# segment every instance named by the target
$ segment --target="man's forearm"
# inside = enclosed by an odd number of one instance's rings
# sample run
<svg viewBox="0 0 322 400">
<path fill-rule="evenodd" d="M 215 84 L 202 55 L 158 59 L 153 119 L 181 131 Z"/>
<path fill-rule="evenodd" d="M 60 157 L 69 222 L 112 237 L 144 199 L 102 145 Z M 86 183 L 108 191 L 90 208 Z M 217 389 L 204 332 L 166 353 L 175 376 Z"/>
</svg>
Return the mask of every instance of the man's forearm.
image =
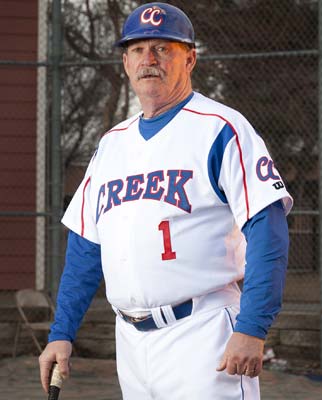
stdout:
<svg viewBox="0 0 322 400">
<path fill-rule="evenodd" d="M 83 238 L 71 231 L 68 238 L 65 267 L 62 275 L 57 298 L 57 303 L 55 317 L 49 336 L 49 342 L 60 340 L 67 340 L 72 342 L 75 338 L 81 322 L 99 286 L 103 276 L 101 264 L 100 246 Z"/>
<path fill-rule="evenodd" d="M 246 266 L 240 313 L 237 317 L 237 322 L 235 327 L 235 331 L 265 339 L 268 330 L 281 308 L 283 291 L 286 273 L 288 256 L 288 229 L 285 215 L 281 202 L 276 202 L 263 210 L 257 214 L 244 226 L 243 231 L 247 240 L 246 262 Z"/>
</svg>

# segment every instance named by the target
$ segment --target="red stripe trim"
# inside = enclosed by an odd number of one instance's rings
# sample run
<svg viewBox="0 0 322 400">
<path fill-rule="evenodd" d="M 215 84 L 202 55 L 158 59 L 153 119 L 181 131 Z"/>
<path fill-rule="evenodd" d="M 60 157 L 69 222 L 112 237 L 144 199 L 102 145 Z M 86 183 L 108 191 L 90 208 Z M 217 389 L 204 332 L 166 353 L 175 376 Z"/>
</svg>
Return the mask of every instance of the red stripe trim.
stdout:
<svg viewBox="0 0 322 400">
<path fill-rule="evenodd" d="M 132 121 L 128 126 L 124 128 L 120 128 L 112 129 L 104 134 L 103 134 L 102 138 L 103 137 L 112 132 L 121 131 L 127 130 L 134 122 L 138 120 L 139 117 L 138 117 Z"/>
<path fill-rule="evenodd" d="M 83 190 L 82 202 L 81 213 L 81 234 L 82 238 L 84 235 L 85 224 L 84 220 L 84 216 L 85 198 L 85 192 L 88 185 L 91 179 L 91 177 L 89 177 L 85 183 Z"/>
<path fill-rule="evenodd" d="M 242 170 L 243 176 L 243 184 L 245 196 L 245 200 L 247 213 L 247 221 L 249 218 L 249 213 L 250 215 L 249 206 L 249 199 L 247 185 L 246 176 L 246 172 L 243 160 L 242 150 L 241 147 L 237 131 L 231 123 L 221 115 L 217 114 L 204 113 L 193 110 L 187 108 L 183 108 L 184 111 L 186 111 L 205 116 L 210 116 L 217 117 L 224 121 L 232 130 L 235 136 L 238 149 L 239 153 L 240 162 Z"/>
</svg>

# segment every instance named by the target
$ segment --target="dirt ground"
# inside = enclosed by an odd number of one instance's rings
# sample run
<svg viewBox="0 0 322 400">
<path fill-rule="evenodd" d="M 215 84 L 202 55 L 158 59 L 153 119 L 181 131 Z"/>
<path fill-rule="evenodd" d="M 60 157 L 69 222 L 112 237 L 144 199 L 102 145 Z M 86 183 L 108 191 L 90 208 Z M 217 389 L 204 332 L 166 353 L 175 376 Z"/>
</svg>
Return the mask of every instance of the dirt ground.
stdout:
<svg viewBox="0 0 322 400">
<path fill-rule="evenodd" d="M 59 400 L 86 400 L 90 399 L 95 400 L 120 400 L 122 399 L 116 373 L 115 361 L 111 360 L 103 360 L 84 358 L 73 358 L 72 363 L 72 374 L 70 379 L 65 382 L 60 395 Z M 48 398 L 42 390 L 39 380 L 38 360 L 37 357 L 26 357 L 10 358 L 0 360 L 0 400 L 44 400 Z M 296 374 L 275 369 L 269 369 L 266 367 L 260 376 L 261 386 L 262 400 L 322 400 L 322 377 L 319 373 L 307 375 L 308 374 Z"/>
</svg>

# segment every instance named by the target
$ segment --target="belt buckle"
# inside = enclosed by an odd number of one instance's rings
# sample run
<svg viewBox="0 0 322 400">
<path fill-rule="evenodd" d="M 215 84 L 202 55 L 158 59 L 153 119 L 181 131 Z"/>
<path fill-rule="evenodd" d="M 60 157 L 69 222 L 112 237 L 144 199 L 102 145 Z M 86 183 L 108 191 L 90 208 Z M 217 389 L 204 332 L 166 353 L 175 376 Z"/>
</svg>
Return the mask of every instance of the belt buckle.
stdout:
<svg viewBox="0 0 322 400">
<path fill-rule="evenodd" d="M 135 323 L 141 322 L 150 318 L 151 316 L 151 314 L 146 315 L 148 316 L 142 317 L 131 317 L 127 316 L 128 319 L 129 317 L 130 322 Z"/>
<path fill-rule="evenodd" d="M 125 313 L 121 311 L 119 311 L 122 317 L 128 322 L 132 324 L 135 324 L 141 322 L 150 318 L 151 316 L 151 314 L 149 314 L 143 317 L 134 317 L 130 316 Z"/>
</svg>

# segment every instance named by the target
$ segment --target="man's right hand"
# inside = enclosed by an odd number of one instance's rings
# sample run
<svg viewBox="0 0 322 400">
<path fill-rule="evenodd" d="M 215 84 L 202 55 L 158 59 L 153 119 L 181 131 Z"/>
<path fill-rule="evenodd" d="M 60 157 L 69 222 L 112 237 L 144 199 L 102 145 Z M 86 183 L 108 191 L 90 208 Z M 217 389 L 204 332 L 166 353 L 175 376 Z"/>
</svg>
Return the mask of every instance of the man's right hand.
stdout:
<svg viewBox="0 0 322 400">
<path fill-rule="evenodd" d="M 46 347 L 42 353 L 39 358 L 40 375 L 42 386 L 45 392 L 48 393 L 49 385 L 49 381 L 50 375 L 54 361 L 58 363 L 60 373 L 63 378 L 64 379 L 68 378 L 70 370 L 69 362 L 72 351 L 72 345 L 70 341 L 63 340 L 59 340 L 48 343 Z"/>
</svg>

